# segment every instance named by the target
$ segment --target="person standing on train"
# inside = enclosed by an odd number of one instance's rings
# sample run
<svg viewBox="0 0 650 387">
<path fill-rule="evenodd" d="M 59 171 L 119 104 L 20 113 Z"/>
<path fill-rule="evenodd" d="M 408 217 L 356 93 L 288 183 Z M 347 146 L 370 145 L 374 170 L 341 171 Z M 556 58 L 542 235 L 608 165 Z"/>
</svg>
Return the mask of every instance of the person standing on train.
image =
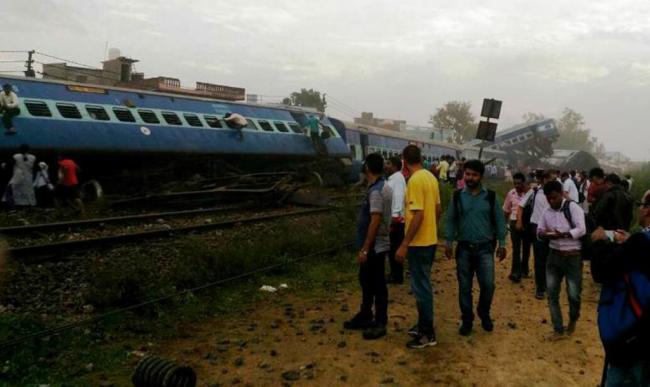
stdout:
<svg viewBox="0 0 650 387">
<path fill-rule="evenodd" d="M 399 157 L 393 156 L 386 162 L 385 170 L 388 177 L 387 183 L 393 191 L 391 214 L 391 222 L 389 231 L 390 241 L 389 261 L 390 265 L 390 273 L 388 283 L 397 284 L 403 284 L 403 264 L 395 259 L 395 254 L 404 239 L 404 199 L 406 188 L 406 181 L 401 171 L 402 167 L 402 163 Z"/>
<path fill-rule="evenodd" d="M 224 115 L 224 120 L 229 127 L 238 131 L 240 140 L 243 140 L 243 128 L 248 125 L 246 118 L 239 114 L 229 112 Z"/>
<path fill-rule="evenodd" d="M 9 135 L 17 133 L 13 124 L 13 117 L 14 117 L 20 114 L 19 101 L 17 96 L 10 84 L 4 84 L 2 88 L 3 91 L 0 94 L 0 111 L 3 115 L 2 120 L 5 130 L 5 134 Z"/>
<path fill-rule="evenodd" d="M 386 327 L 388 320 L 388 292 L 384 269 L 386 252 L 390 250 L 389 234 L 388 229 L 390 222 L 392 192 L 390 187 L 383 178 L 384 162 L 382 156 L 376 152 L 367 156 L 364 163 L 364 169 L 368 183 L 366 194 L 362 203 L 357 222 L 357 246 L 359 250 L 357 258 L 359 265 L 359 279 L 362 290 L 362 300 L 359 312 L 352 318 L 344 322 L 343 328 L 353 330 L 363 330 L 363 337 L 368 340 L 377 339 L 386 335 Z"/>
</svg>

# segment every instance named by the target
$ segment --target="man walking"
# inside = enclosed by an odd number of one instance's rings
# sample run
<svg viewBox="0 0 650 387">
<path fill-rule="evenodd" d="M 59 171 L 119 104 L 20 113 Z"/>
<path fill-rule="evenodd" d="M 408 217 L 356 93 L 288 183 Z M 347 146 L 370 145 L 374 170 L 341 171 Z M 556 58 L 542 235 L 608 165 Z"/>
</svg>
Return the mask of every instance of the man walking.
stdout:
<svg viewBox="0 0 650 387">
<path fill-rule="evenodd" d="M 579 195 L 577 187 L 573 178 L 571 178 L 568 172 L 563 172 L 561 175 L 561 179 L 563 186 L 563 190 L 565 199 L 573 201 L 579 204 Z"/>
<path fill-rule="evenodd" d="M 581 207 L 576 202 L 564 200 L 564 193 L 562 183 L 555 181 L 549 181 L 544 186 L 544 192 L 550 207 L 543 213 L 537 228 L 538 237 L 549 240 L 550 251 L 547 262 L 546 278 L 547 282 L 549 308 L 554 331 L 548 340 L 555 341 L 563 338 L 565 333 L 572 334 L 575 330 L 580 313 L 582 276 L 581 237 L 586 234 L 585 217 Z M 559 297 L 562 281 L 566 277 L 570 319 L 567 328 L 564 328 L 562 315 L 559 302 Z"/>
<path fill-rule="evenodd" d="M 519 205 L 516 228 L 519 231 L 527 231 L 529 237 L 533 238 L 534 265 L 536 292 L 535 297 L 539 300 L 543 300 L 547 289 L 546 278 L 546 265 L 548 254 L 548 241 L 537 238 L 537 229 L 542 215 L 549 206 L 546 196 L 543 193 L 543 187 L 546 182 L 551 181 L 555 181 L 552 174 L 537 169 L 536 174 L 538 186 L 529 191 L 522 199 Z"/>
<path fill-rule="evenodd" d="M 509 279 L 516 283 L 520 282 L 522 276 L 527 278 L 529 275 L 529 261 L 531 244 L 532 240 L 526 230 L 517 230 L 516 225 L 519 204 L 529 190 L 525 177 L 522 173 L 518 172 L 513 177 L 514 188 L 508 192 L 504 201 L 503 209 L 506 221 L 509 222 L 512 247 L 512 256 L 513 260 Z"/>
<path fill-rule="evenodd" d="M 20 110 L 18 106 L 18 98 L 16 94 L 12 89 L 12 86 L 9 84 L 4 84 L 0 93 L 0 111 L 3 115 L 2 119 L 3 125 L 5 129 L 5 134 L 10 135 L 16 133 L 13 123 L 13 117 L 14 117 L 20 114 Z"/>
<path fill-rule="evenodd" d="M 388 231 L 390 218 L 392 191 L 382 177 L 384 163 L 381 155 L 374 153 L 368 155 L 365 160 L 364 169 L 368 183 L 368 189 L 360 210 L 357 227 L 357 245 L 360 249 L 358 253 L 359 271 L 359 278 L 362 290 L 362 301 L 359 313 L 350 320 L 344 322 L 344 328 L 349 329 L 364 330 L 363 337 L 368 340 L 380 338 L 386 334 L 388 293 L 384 271 L 385 255 L 390 247 Z M 374 319 L 372 309 L 374 303 Z"/>
<path fill-rule="evenodd" d="M 402 172 L 402 163 L 399 157 L 393 157 L 390 158 L 386 164 L 385 169 L 388 179 L 386 183 L 392 190 L 392 198 L 391 221 L 389 232 L 390 238 L 390 249 L 389 253 L 390 275 L 388 283 L 399 284 L 403 284 L 403 264 L 395 259 L 395 254 L 398 248 L 401 244 L 404 238 L 404 199 L 406 188 L 406 182 Z"/>
<path fill-rule="evenodd" d="M 418 315 L 418 325 L 409 330 L 409 334 L 413 336 L 413 340 L 407 343 L 407 347 L 417 349 L 437 345 L 433 321 L 433 294 L 430 279 L 430 275 L 437 244 L 437 221 L 441 213 L 440 196 L 438 181 L 430 172 L 422 168 L 421 150 L 415 145 L 409 145 L 404 148 L 402 156 L 411 174 L 408 181 L 405 202 L 405 238 L 396 253 L 396 260 L 402 263 L 406 257 L 409 265 L 411 289 L 416 299 Z"/>
<path fill-rule="evenodd" d="M 593 208 L 591 215 L 596 225 L 602 227 L 606 230 L 622 230 L 629 231 L 632 221 L 634 209 L 634 201 L 630 194 L 621 186 L 621 180 L 619 176 L 615 174 L 609 174 L 604 178 L 605 191 L 600 199 Z"/>
<path fill-rule="evenodd" d="M 620 314 L 611 313 L 612 308 L 617 304 L 613 301 L 627 298 L 626 290 L 630 281 L 639 281 L 637 285 L 647 284 L 650 279 L 650 262 L 646 253 L 650 250 L 650 191 L 639 201 L 639 224 L 643 230 L 632 235 L 621 230 L 608 235 L 607 231 L 601 227 L 595 230 L 590 237 L 594 244 L 591 268 L 593 279 L 602 285 L 600 299 L 607 301 L 599 310 L 599 328 L 607 330 L 607 335 L 601 334 L 606 356 L 605 386 L 650 386 L 650 321 L 645 314 L 648 310 L 641 310 L 642 317 L 639 324 L 633 324 L 628 331 L 623 325 L 625 321 Z M 612 337 L 611 331 L 620 332 L 620 337 Z"/>
<path fill-rule="evenodd" d="M 485 331 L 491 332 L 494 328 L 490 313 L 491 305 L 495 289 L 494 256 L 497 240 L 498 244 L 497 255 L 501 261 L 506 257 L 505 240 L 505 222 L 502 210 L 494 191 L 485 189 L 481 184 L 485 170 L 484 164 L 478 160 L 469 160 L 465 164 L 464 172 L 465 188 L 455 191 L 447 212 L 445 227 L 446 246 L 445 255 L 451 259 L 453 251 L 453 241 L 458 241 L 456 251 L 457 278 L 459 285 L 459 300 L 462 322 L 458 332 L 465 337 L 471 333 L 474 319 L 472 295 L 473 280 L 475 272 L 478 279 L 480 290 L 477 312 Z"/>
</svg>

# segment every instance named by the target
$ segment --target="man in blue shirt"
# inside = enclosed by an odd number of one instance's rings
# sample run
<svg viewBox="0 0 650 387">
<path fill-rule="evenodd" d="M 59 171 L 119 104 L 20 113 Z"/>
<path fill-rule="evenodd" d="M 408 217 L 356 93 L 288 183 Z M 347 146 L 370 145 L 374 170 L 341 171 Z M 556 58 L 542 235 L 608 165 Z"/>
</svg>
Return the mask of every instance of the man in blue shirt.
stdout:
<svg viewBox="0 0 650 387">
<path fill-rule="evenodd" d="M 505 240 L 505 221 L 501 206 L 494 192 L 484 188 L 481 183 L 485 170 L 484 164 L 478 160 L 469 160 L 464 165 L 465 188 L 455 192 L 447 211 L 445 228 L 446 246 L 445 255 L 450 259 L 453 252 L 452 241 L 458 241 L 456 251 L 457 275 L 459 286 L 459 300 L 462 322 L 458 332 L 465 337 L 471 333 L 474 319 L 472 295 L 473 276 L 476 272 L 480 289 L 480 294 L 477 312 L 485 331 L 491 332 L 494 327 L 490 314 L 490 310 L 495 288 L 495 277 L 494 252 L 498 241 L 497 255 L 501 261 L 506 257 Z"/>
</svg>

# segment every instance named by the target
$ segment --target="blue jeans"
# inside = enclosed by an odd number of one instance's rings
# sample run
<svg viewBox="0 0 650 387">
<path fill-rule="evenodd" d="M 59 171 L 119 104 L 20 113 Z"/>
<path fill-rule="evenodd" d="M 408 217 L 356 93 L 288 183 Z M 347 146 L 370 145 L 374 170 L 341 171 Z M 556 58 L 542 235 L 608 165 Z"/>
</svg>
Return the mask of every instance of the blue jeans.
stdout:
<svg viewBox="0 0 650 387">
<path fill-rule="evenodd" d="M 607 371 L 607 375 L 605 387 L 619 387 L 628 386 L 632 387 L 641 386 L 646 386 L 650 385 L 650 363 L 648 362 L 639 361 L 628 367 L 618 367 L 610 365 Z"/>
<path fill-rule="evenodd" d="M 459 286 L 459 300 L 462 322 L 471 324 L 474 320 L 472 292 L 474 273 L 477 275 L 480 291 L 479 300 L 477 310 L 479 318 L 483 319 L 490 318 L 490 310 L 495 288 L 494 244 L 490 242 L 478 244 L 472 244 L 464 242 L 458 242 L 456 253 L 457 275 Z"/>
<path fill-rule="evenodd" d="M 539 292 L 545 292 L 547 287 L 546 280 L 546 264 L 549 251 L 548 242 L 537 239 L 536 234 L 537 226 L 531 223 L 531 229 L 530 234 L 533 239 L 534 264 L 536 291 Z"/>
<path fill-rule="evenodd" d="M 547 261 L 546 276 L 549 308 L 554 330 L 559 333 L 564 333 L 563 320 L 559 302 L 562 281 L 566 276 L 566 283 L 569 302 L 569 311 L 570 321 L 577 321 L 580 315 L 581 297 L 582 273 L 583 265 L 581 255 L 569 256 L 564 256 L 560 255 L 551 249 Z"/>
<path fill-rule="evenodd" d="M 430 335 L 434 333 L 433 322 L 434 315 L 433 308 L 433 294 L 430 279 L 431 271 L 436 249 L 436 245 L 421 247 L 408 247 L 407 256 L 410 273 L 410 281 L 411 289 L 416 299 L 416 303 L 418 314 L 418 329 L 421 334 Z"/>
</svg>

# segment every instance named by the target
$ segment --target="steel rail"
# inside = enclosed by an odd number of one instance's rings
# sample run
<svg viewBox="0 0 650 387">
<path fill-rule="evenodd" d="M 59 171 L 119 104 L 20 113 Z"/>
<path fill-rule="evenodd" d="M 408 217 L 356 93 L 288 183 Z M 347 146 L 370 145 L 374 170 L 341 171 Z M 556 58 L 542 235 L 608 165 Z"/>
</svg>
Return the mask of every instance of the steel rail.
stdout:
<svg viewBox="0 0 650 387">
<path fill-rule="evenodd" d="M 73 252 L 86 251 L 101 248 L 105 248 L 118 243 L 127 243 L 147 239 L 164 237 L 216 229 L 233 227 L 238 224 L 257 223 L 286 217 L 307 215 L 337 210 L 333 207 L 318 208 L 299 210 L 281 213 L 226 220 L 214 223 L 179 227 L 175 228 L 114 235 L 110 236 L 51 243 L 9 248 L 8 253 L 15 258 L 20 258 L 23 263 L 35 263 L 47 260 L 53 256 L 64 256 Z"/>
<path fill-rule="evenodd" d="M 241 210 L 256 208 L 250 204 L 249 206 L 234 206 L 214 207 L 210 208 L 156 213 L 152 213 L 111 217 L 62 222 L 45 223 L 30 225 L 4 227 L 0 228 L 0 234 L 9 235 L 22 234 L 60 229 L 73 228 L 79 228 L 111 223 L 126 223 L 132 221 L 138 221 L 156 218 L 161 218 L 182 217 L 182 216 Z"/>
<path fill-rule="evenodd" d="M 353 245 L 353 241 L 317 251 L 301 256 L 287 259 L 282 262 L 273 264 L 267 266 L 201 285 L 193 288 L 181 290 L 168 295 L 163 296 L 145 301 L 121 308 L 112 310 L 96 316 L 73 322 L 56 327 L 30 333 L 0 342 L 0 351 L 4 351 L 28 340 L 46 336 L 51 336 L 71 329 L 90 324 L 100 322 L 107 317 L 117 315 L 146 306 L 156 304 L 170 299 L 221 285 L 238 280 L 273 271 L 290 264 L 294 264 L 307 259 L 321 255 L 334 253 Z"/>
</svg>

